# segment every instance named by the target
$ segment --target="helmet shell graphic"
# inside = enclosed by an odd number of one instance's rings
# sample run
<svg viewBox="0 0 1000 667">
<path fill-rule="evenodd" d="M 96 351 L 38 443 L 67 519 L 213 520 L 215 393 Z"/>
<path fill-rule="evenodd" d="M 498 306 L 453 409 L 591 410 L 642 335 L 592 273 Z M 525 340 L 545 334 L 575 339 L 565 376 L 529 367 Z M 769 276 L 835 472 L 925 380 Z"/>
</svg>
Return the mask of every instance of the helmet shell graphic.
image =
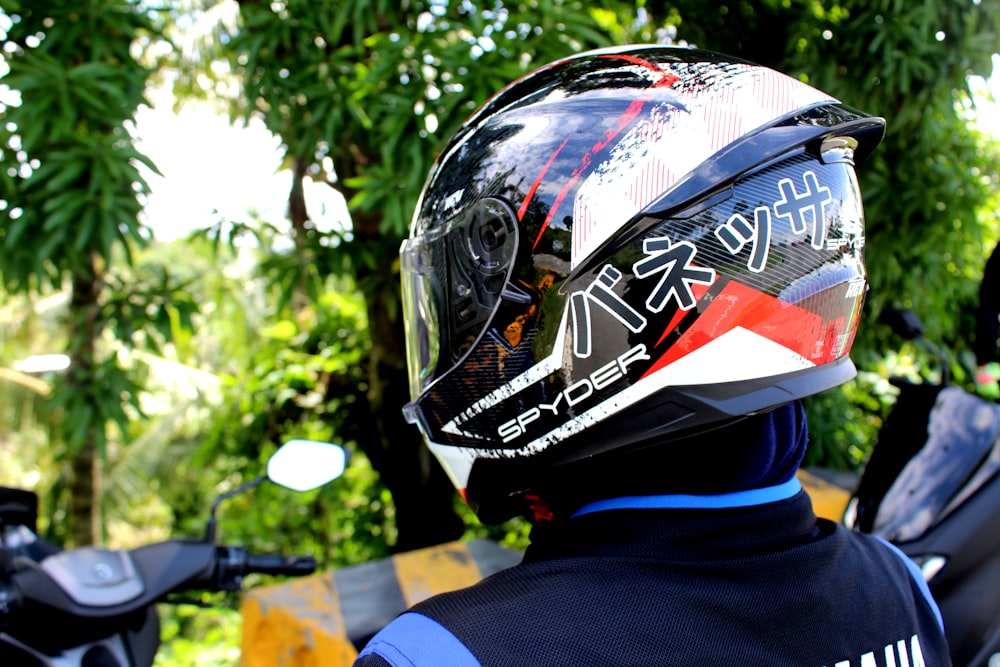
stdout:
<svg viewBox="0 0 1000 667">
<path fill-rule="evenodd" d="M 856 374 L 848 356 L 865 293 L 863 211 L 853 164 L 881 140 L 885 121 L 850 109 L 824 93 L 768 68 L 711 52 L 672 47 L 634 46 L 585 53 L 545 66 L 503 89 L 470 117 L 442 151 L 427 181 L 401 259 L 411 397 L 406 412 L 482 521 L 497 522 L 522 511 L 522 500 L 549 471 L 588 458 L 660 442 L 709 428 L 833 387 Z"/>
</svg>

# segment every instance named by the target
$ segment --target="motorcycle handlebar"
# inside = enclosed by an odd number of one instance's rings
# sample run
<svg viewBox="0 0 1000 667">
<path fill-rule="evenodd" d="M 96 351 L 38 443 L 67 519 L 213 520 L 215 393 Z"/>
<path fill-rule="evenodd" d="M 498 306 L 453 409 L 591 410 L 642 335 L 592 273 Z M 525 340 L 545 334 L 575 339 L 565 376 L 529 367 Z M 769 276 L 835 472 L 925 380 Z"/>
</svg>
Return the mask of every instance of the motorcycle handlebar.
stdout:
<svg viewBox="0 0 1000 667">
<path fill-rule="evenodd" d="M 304 576 L 314 573 L 317 567 L 317 561 L 309 556 L 298 555 L 286 556 L 278 554 L 252 554 L 240 547 L 220 546 L 217 550 L 218 565 L 215 585 L 221 590 L 237 590 L 241 587 L 243 578 L 251 573 L 288 576 Z"/>
<path fill-rule="evenodd" d="M 275 554 L 257 555 L 251 554 L 248 559 L 247 571 L 264 574 L 275 575 L 300 576 L 312 574 L 317 569 L 317 563 L 315 559 L 309 556 L 294 555 L 290 556 L 284 556 Z"/>
<path fill-rule="evenodd" d="M 171 540 L 147 546 L 127 554 L 128 561 L 136 576 L 124 578 L 120 590 L 110 587 L 103 588 L 104 597 L 99 599 L 79 599 L 88 589 L 79 584 L 78 575 L 88 573 L 102 557 L 116 557 L 102 562 L 123 563 L 121 552 L 105 552 L 87 548 L 58 554 L 52 557 L 60 559 L 57 568 L 38 566 L 23 568 L 6 576 L 0 575 L 0 631 L 14 617 L 23 612 L 25 602 L 31 600 L 40 602 L 36 609 L 56 608 L 68 614 L 94 619 L 118 616 L 163 599 L 173 593 L 197 589 L 236 592 L 241 590 L 245 576 L 252 573 L 287 576 L 305 576 L 317 571 L 317 562 L 313 557 L 300 555 L 253 554 L 243 547 Z M 135 578 L 140 580 L 137 593 Z"/>
</svg>

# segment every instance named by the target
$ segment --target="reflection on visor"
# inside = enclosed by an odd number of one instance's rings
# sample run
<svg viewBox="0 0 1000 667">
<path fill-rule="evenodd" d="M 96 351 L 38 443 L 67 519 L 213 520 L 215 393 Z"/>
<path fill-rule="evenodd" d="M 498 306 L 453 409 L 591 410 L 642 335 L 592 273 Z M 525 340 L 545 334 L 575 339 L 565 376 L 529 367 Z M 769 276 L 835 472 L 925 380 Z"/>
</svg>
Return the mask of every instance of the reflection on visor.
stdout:
<svg viewBox="0 0 1000 667">
<path fill-rule="evenodd" d="M 403 302 L 411 396 L 415 399 L 437 375 L 455 365 L 485 330 L 508 280 L 517 245 L 517 225 L 513 210 L 500 200 L 486 198 L 476 203 L 445 224 L 404 242 L 401 251 Z"/>
</svg>

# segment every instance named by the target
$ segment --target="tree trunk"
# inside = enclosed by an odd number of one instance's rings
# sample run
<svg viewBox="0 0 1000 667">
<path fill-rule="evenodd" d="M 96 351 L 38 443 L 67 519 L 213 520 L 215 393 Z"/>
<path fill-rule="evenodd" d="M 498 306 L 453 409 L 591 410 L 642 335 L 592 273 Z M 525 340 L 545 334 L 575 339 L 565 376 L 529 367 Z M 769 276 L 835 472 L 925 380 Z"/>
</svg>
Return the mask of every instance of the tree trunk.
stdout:
<svg viewBox="0 0 1000 667">
<path fill-rule="evenodd" d="M 355 236 L 370 254 L 377 258 L 374 267 L 358 262 L 356 280 L 365 296 L 371 346 L 368 368 L 367 408 L 354 411 L 356 441 L 392 495 L 397 533 L 394 550 L 398 552 L 431 546 L 457 539 L 464 533 L 464 522 L 455 510 L 456 491 L 438 462 L 423 444 L 418 430 L 405 422 L 402 411 L 409 397 L 403 330 L 400 309 L 399 275 L 392 269 L 398 256 L 398 240 L 385 238 L 379 231 L 380 217 L 371 214 L 353 213 L 352 219 Z M 293 165 L 293 183 L 289 198 L 288 213 L 297 244 L 307 243 L 308 221 L 302 181 L 305 176 L 305 162 L 295 158 Z"/>
<path fill-rule="evenodd" d="M 67 533 L 70 544 L 76 547 L 101 543 L 102 536 L 99 497 L 101 460 L 98 444 L 98 428 L 104 428 L 96 419 L 86 430 L 82 443 L 70 443 L 69 462 Z M 89 270 L 74 274 L 70 307 L 70 365 L 66 380 L 73 390 L 92 397 L 97 393 L 93 387 L 96 349 L 98 334 L 99 298 L 102 284 L 98 258 L 92 254 Z M 67 425 L 61 430 L 65 433 L 72 432 L 74 425 Z M 96 408 L 92 414 L 101 414 Z"/>
<path fill-rule="evenodd" d="M 67 532 L 70 546 L 77 547 L 101 543 L 101 519 L 97 500 L 100 477 L 100 460 L 91 438 L 88 438 L 88 442 L 78 451 L 71 455 L 68 484 L 69 504 L 67 515 Z"/>
<path fill-rule="evenodd" d="M 399 277 L 393 268 L 398 257 L 398 240 L 386 238 L 379 233 L 379 216 L 355 212 L 352 218 L 356 238 L 378 258 L 375 266 L 368 270 L 359 269 L 358 279 L 365 294 L 372 350 L 368 363 L 369 375 L 368 399 L 374 419 L 374 432 L 363 443 L 364 451 L 393 496 L 398 535 L 395 551 L 407 551 L 458 539 L 464 532 L 464 523 L 455 510 L 456 491 L 442 467 L 424 444 L 417 428 L 405 422 L 401 409 L 410 399 L 400 302 Z"/>
</svg>

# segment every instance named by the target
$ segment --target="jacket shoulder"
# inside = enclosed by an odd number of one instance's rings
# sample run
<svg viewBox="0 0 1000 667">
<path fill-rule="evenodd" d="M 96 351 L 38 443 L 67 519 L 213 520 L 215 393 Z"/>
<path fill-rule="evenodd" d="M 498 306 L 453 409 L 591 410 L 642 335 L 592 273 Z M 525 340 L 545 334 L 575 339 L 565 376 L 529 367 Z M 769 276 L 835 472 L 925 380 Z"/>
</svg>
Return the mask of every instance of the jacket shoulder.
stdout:
<svg viewBox="0 0 1000 667">
<path fill-rule="evenodd" d="M 363 649 L 354 663 L 354 667 L 419 667 L 423 665 L 447 665 L 455 667 L 479 667 L 480 663 L 467 647 L 453 634 L 439 623 L 419 613 L 406 612 L 395 619 L 375 635 Z"/>
</svg>

